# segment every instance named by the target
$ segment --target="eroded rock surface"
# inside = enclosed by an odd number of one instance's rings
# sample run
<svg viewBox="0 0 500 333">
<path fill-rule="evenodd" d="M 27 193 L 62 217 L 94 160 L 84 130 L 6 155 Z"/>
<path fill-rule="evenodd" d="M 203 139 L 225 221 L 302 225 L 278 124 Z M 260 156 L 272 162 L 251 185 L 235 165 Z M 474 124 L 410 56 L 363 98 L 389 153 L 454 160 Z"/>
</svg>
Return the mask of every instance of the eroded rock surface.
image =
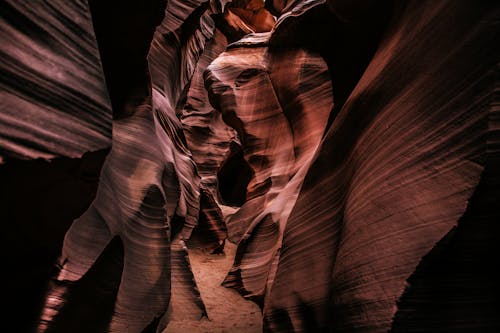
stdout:
<svg viewBox="0 0 500 333">
<path fill-rule="evenodd" d="M 104 163 L 95 200 L 84 214 L 75 221 L 66 235 L 59 264 L 60 269 L 47 295 L 40 322 L 39 332 L 57 328 L 58 316 L 64 308 L 64 302 L 71 301 L 69 294 L 72 284 L 79 281 L 94 264 L 113 237 L 118 236 L 123 244 L 123 270 L 112 317 L 107 332 L 135 331 L 139 332 L 149 327 L 164 327 L 172 316 L 189 316 L 202 317 L 205 311 L 196 289 L 183 244 L 197 224 L 199 213 L 199 177 L 184 138 L 181 124 L 174 111 L 185 86 L 189 83 L 199 56 L 207 40 L 211 38 L 214 30 L 214 24 L 210 16 L 217 8 L 208 6 L 200 7 L 201 3 L 192 3 L 189 8 L 170 2 L 165 11 L 165 18 L 153 36 L 154 29 L 145 29 L 145 38 L 152 38 L 149 54 L 149 67 L 145 58 L 142 67 L 134 68 L 135 72 L 142 70 L 144 80 L 132 83 L 121 108 L 114 112 L 112 148 Z M 176 291 L 171 298 L 171 289 Z"/>
<path fill-rule="evenodd" d="M 450 1 L 266 1 L 266 8 L 277 17 L 277 24 L 260 1 L 163 1 L 125 2 L 115 12 L 111 3 L 92 1 L 67 3 L 55 0 L 44 3 L 2 3 L 2 105 L 0 142 L 1 158 L 71 157 L 110 145 L 110 121 L 113 116 L 112 147 L 103 165 L 95 200 L 67 232 L 57 273 L 51 282 L 39 322 L 39 331 L 85 330 L 88 326 L 76 327 L 65 308 L 86 297 L 78 285 L 106 273 L 114 281 L 99 284 L 112 311 L 95 329 L 110 332 L 161 330 L 173 318 L 195 321 L 207 314 L 190 269 L 185 244 L 221 252 L 227 236 L 238 245 L 234 263 L 223 283 L 261 305 L 265 332 L 373 332 L 400 331 L 499 330 L 500 322 L 494 314 L 496 294 L 495 256 L 499 217 L 498 164 L 498 39 L 500 8 L 493 0 L 479 3 Z M 68 167 L 74 184 L 81 184 L 85 175 Z M 108 255 L 116 259 L 103 269 L 102 260 Z M 457 276 L 447 277 L 438 267 L 447 267 Z M 57 166 L 76 165 L 81 162 L 60 160 Z M 92 165 L 93 183 L 100 165 Z"/>
<path fill-rule="evenodd" d="M 111 108 L 106 91 L 98 50 L 87 1 L 75 1 L 66 4 L 60 1 L 52 1 L 35 4 L 28 2 L 4 1 L 1 5 L 2 18 L 0 22 L 0 42 L 2 46 L 0 54 L 0 69 L 2 73 L 0 80 L 0 163 L 5 158 L 53 158 L 57 156 L 79 157 L 85 152 L 109 147 L 111 143 Z"/>
<path fill-rule="evenodd" d="M 274 332 L 298 332 L 323 330 L 381 332 L 389 330 L 407 280 L 425 254 L 456 225 L 464 213 L 486 165 L 493 162 L 490 156 L 494 140 L 490 141 L 495 108 L 490 104 L 494 94 L 498 55 L 493 48 L 492 25 L 498 15 L 498 7 L 476 7 L 444 1 L 439 3 L 413 2 L 394 8 L 393 20 L 384 35 L 374 56 L 357 85 L 332 123 L 307 174 L 286 224 L 279 254 L 273 265 L 277 266 L 276 273 L 268 277 L 263 308 L 265 329 Z M 266 260 L 260 255 L 265 242 L 261 241 L 258 248 L 247 248 L 245 242 L 241 251 L 256 264 Z M 256 280 L 267 270 L 252 271 L 237 263 L 239 281 Z M 480 323 L 471 318 L 471 323 L 480 330 L 498 325 L 490 320 Z M 266 230 L 269 242 L 274 244 L 276 231 Z"/>
</svg>

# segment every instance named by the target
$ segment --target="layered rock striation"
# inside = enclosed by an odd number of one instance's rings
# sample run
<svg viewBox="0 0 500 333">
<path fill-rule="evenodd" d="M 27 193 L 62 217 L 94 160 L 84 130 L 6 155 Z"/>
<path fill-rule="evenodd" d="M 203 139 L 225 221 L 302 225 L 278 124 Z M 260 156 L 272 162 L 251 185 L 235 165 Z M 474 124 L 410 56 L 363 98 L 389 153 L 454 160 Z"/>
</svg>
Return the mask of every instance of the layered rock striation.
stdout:
<svg viewBox="0 0 500 333">
<path fill-rule="evenodd" d="M 498 239 L 498 168 L 498 39 L 500 7 L 491 0 L 479 4 L 451 1 L 269 1 L 251 1 L 166 1 L 126 2 L 115 11 L 114 5 L 96 1 L 67 3 L 55 0 L 44 3 L 2 3 L 2 21 L 2 112 L 0 116 L 0 156 L 11 158 L 77 157 L 86 151 L 112 146 L 102 167 L 95 200 L 67 231 L 56 271 L 49 285 L 38 323 L 38 331 L 73 331 L 66 308 L 79 298 L 72 293 L 93 271 L 117 238 L 123 250 L 110 253 L 123 260 L 100 271 L 116 280 L 114 295 L 108 294 L 113 311 L 98 328 L 107 332 L 161 331 L 175 316 L 196 320 L 207 315 L 190 268 L 185 244 L 222 252 L 226 237 L 238 244 L 236 259 L 223 283 L 261 305 L 265 332 L 373 332 L 473 330 L 496 331 L 500 325 L 495 313 L 495 243 Z M 447 267 L 454 274 L 446 275 L 440 267 Z"/>
</svg>

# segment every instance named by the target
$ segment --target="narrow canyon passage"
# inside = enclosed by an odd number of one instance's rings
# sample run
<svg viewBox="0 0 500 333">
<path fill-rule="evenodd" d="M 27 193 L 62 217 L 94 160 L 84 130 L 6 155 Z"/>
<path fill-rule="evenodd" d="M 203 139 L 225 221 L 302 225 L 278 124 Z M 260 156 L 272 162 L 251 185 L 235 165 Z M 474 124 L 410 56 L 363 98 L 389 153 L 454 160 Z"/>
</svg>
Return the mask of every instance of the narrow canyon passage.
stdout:
<svg viewBox="0 0 500 333">
<path fill-rule="evenodd" d="M 1 266 L 5 282 L 2 331 L 48 333 L 317 333 L 369 333 L 500 332 L 500 223 L 500 1 L 443 0 L 125 0 L 120 2 L 92 0 L 54 0 L 34 1 L 0 0 L 0 222 Z"/>
</svg>

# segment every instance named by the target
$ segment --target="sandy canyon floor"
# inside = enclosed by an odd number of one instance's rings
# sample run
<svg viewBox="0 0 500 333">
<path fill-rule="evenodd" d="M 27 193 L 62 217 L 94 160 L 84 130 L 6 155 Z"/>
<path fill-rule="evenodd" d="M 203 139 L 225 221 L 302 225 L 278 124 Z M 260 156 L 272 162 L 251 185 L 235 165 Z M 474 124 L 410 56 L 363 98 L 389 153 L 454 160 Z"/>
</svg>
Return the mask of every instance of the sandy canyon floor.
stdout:
<svg viewBox="0 0 500 333">
<path fill-rule="evenodd" d="M 198 249 L 189 250 L 189 256 L 193 271 L 202 297 L 206 306 L 209 318 L 204 318 L 199 321 L 187 320 L 170 322 L 164 333 L 262 333 L 262 316 L 259 308 L 255 303 L 246 300 L 234 290 L 221 286 L 221 284 L 233 262 L 237 246 L 226 241 L 225 254 L 219 255 L 210 254 Z"/>
</svg>

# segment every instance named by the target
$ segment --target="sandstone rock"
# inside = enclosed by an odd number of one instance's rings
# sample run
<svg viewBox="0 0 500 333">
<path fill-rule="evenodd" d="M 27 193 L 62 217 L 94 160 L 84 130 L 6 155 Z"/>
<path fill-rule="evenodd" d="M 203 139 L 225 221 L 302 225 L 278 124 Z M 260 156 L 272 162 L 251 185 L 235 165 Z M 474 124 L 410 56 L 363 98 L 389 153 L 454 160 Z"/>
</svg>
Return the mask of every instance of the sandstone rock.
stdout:
<svg viewBox="0 0 500 333">
<path fill-rule="evenodd" d="M 161 330 L 175 316 L 196 320 L 206 315 L 187 257 L 186 244 L 221 252 L 227 236 L 238 245 L 235 262 L 223 283 L 262 306 L 265 332 L 351 332 L 448 331 L 452 330 L 497 331 L 500 325 L 496 311 L 499 202 L 498 71 L 498 39 L 500 8 L 495 2 L 420 1 L 392 2 L 325 0 L 266 1 L 266 8 L 277 17 L 277 23 L 260 1 L 125 1 L 120 5 L 90 0 L 90 12 L 86 2 L 15 3 L 9 0 L 1 4 L 2 112 L 0 116 L 0 163 L 15 158 L 79 157 L 83 152 L 110 146 L 112 124 L 112 147 L 102 168 L 96 199 L 66 234 L 57 276 L 50 283 L 38 330 L 85 331 L 89 327 L 72 321 L 95 280 L 104 304 L 115 311 L 101 316 L 94 329 L 109 332 Z M 86 190 L 80 202 L 66 205 L 75 212 L 57 215 L 58 235 L 70 222 L 66 220 L 84 210 L 93 195 L 104 152 L 91 158 L 55 160 L 52 170 L 62 170 L 59 187 L 70 194 L 72 184 Z M 15 203 L 2 188 L 1 197 L 18 210 L 26 204 Z M 49 162 L 32 164 L 48 175 Z M 35 239 L 33 228 L 28 228 L 27 239 Z M 16 175 L 9 166 L 5 179 Z"/>
<path fill-rule="evenodd" d="M 368 67 L 333 122 L 305 179 L 286 226 L 275 276 L 268 283 L 268 294 L 264 302 L 265 329 L 275 332 L 335 330 L 341 332 L 381 332 L 389 330 L 407 279 L 415 269 L 421 259 L 462 217 L 483 173 L 491 143 L 486 140 L 491 136 L 493 111 L 489 104 L 495 90 L 494 77 L 499 56 L 493 46 L 493 23 L 498 14 L 498 8 L 448 2 L 415 2 L 395 7 L 393 19 Z M 498 325 L 488 321 L 483 328 L 476 322 L 479 331 Z"/>
<path fill-rule="evenodd" d="M 111 143 L 111 108 L 107 95 L 89 9 L 86 1 L 76 1 L 69 3 L 58 1 L 45 2 L 36 4 L 29 2 L 3 1 L 1 5 L 2 18 L 0 22 L 0 42 L 2 46 L 0 54 L 0 69 L 2 73 L 0 81 L 1 98 L 0 127 L 0 161 L 5 158 L 52 158 L 58 156 L 77 157 L 88 151 L 109 147 Z"/>
</svg>

